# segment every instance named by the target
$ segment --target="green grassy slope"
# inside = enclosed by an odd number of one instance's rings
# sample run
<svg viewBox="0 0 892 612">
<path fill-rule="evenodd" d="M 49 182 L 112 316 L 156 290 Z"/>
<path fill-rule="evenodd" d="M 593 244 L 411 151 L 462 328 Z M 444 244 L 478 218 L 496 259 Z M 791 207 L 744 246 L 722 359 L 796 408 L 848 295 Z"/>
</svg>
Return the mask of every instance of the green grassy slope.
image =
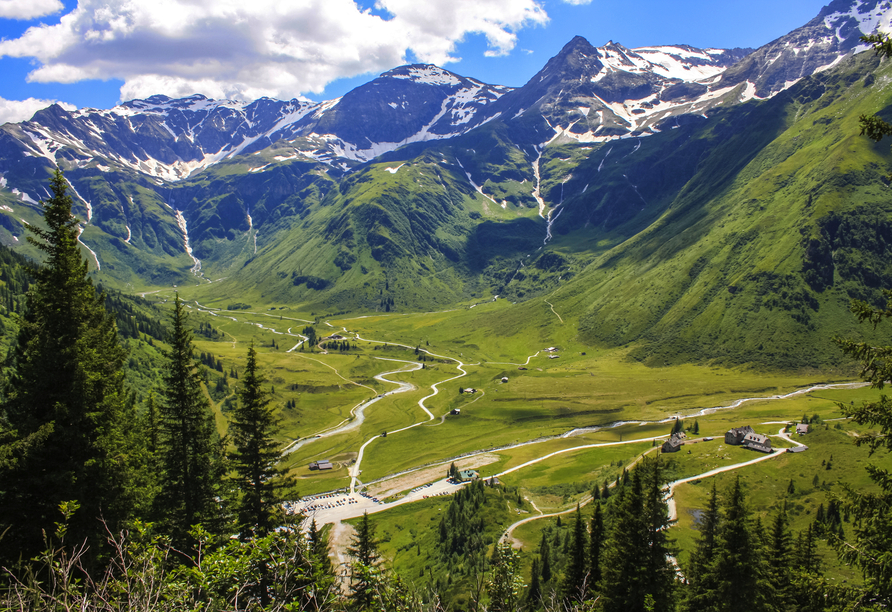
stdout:
<svg viewBox="0 0 892 612">
<path fill-rule="evenodd" d="M 770 100 L 732 109 L 702 124 L 664 163 L 687 163 L 696 158 L 696 171 L 651 225 L 608 251 L 553 297 L 569 313 L 579 314 L 579 336 L 587 342 L 615 345 L 640 342 L 633 356 L 655 365 L 681 361 L 713 359 L 785 367 L 824 367 L 837 360 L 837 352 L 824 340 L 834 333 L 853 333 L 854 322 L 847 310 L 851 296 L 878 302 L 879 288 L 892 285 L 885 262 L 885 233 L 891 211 L 884 174 L 890 158 L 887 148 L 858 136 L 858 115 L 884 109 L 890 98 L 863 77 L 874 69 L 880 77 L 890 69 L 865 53 L 832 72 L 819 74 Z M 638 154 L 657 144 L 656 137 L 644 141 Z"/>
</svg>

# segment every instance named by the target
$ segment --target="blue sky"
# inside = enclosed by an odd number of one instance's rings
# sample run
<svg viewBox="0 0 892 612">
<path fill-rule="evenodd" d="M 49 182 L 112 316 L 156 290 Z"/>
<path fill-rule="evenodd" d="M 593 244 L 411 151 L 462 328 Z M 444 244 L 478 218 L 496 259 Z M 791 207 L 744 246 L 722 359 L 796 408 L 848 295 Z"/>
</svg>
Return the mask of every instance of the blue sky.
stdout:
<svg viewBox="0 0 892 612">
<path fill-rule="evenodd" d="M 119 101 L 159 93 L 175 96 L 199 92 L 214 98 L 298 97 L 320 100 L 335 98 L 391 67 L 416 61 L 435 62 L 454 72 L 495 84 L 521 86 L 575 35 L 581 35 L 597 46 L 612 40 L 628 47 L 681 43 L 699 47 L 758 47 L 808 22 L 820 12 L 825 0 L 726 0 L 720 3 L 701 0 L 524 0 L 365 0 L 251 0 L 152 0 L 2 0 L 0 10 L 0 121 L 23 119 L 47 101 L 61 101 L 77 107 L 109 108 Z"/>
</svg>

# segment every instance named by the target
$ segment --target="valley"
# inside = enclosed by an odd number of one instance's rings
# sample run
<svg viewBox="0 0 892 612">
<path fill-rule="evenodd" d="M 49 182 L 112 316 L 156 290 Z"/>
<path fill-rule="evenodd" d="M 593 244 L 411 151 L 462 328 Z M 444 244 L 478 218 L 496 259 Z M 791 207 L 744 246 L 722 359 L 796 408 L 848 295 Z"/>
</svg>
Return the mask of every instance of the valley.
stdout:
<svg viewBox="0 0 892 612">
<path fill-rule="evenodd" d="M 287 506 L 318 525 L 334 523 L 333 559 L 346 559 L 344 522 L 352 522 L 367 511 L 382 529 L 392 531 L 416 505 L 423 515 L 443 506 L 464 484 L 447 482 L 445 475 L 450 463 L 516 488 L 523 500 L 511 522 L 503 525 L 504 536 L 523 551 L 533 550 L 543 527 L 591 502 L 591 489 L 613 481 L 639 458 L 659 451 L 677 417 L 689 428 L 695 420 L 699 430 L 678 455 L 666 455 L 674 479 L 670 508 L 679 525 L 671 530 L 687 552 L 693 540 L 689 515 L 703 502 L 689 490 L 733 471 L 748 481 L 759 476 L 764 461 L 784 466 L 775 478 L 800 478 L 814 468 L 811 452 L 826 458 L 821 446 L 800 454 L 783 454 L 783 448 L 810 443 L 812 438 L 788 439 L 779 423 L 796 423 L 805 415 L 819 415 L 822 423 L 850 430 L 835 404 L 875 399 L 878 393 L 844 374 L 817 379 L 808 373 L 784 374 L 744 368 L 689 366 L 645 367 L 628 359 L 628 353 L 605 350 L 588 351 L 560 332 L 567 324 L 551 316 L 541 332 L 513 338 L 479 335 L 473 344 L 460 333 L 469 323 L 517 308 L 500 300 L 431 313 L 324 316 L 291 311 L 215 310 L 192 301 L 193 316 L 233 330 L 232 339 L 196 345 L 237 361 L 246 343 L 254 340 L 279 404 L 294 400 L 296 409 L 287 409 L 282 461 L 296 477 L 302 499 Z M 349 341 L 349 351 L 272 347 L 277 335 L 294 332 L 293 323 L 314 324 L 320 344 L 325 334 Z M 771 436 L 776 453 L 764 455 L 722 444 L 725 430 L 744 424 Z M 759 516 L 767 517 L 777 498 L 772 492 L 764 499 L 754 500 Z M 836 457 L 864 456 L 836 441 L 833 453 Z M 819 487 L 807 497 L 806 509 L 827 501 Z M 332 470 L 318 471 L 307 466 L 322 459 L 332 461 Z M 317 374 L 311 385 L 307 371 L 296 379 L 293 373 L 308 366 Z M 289 391 L 290 380 L 302 380 L 299 392 Z M 542 299 L 542 314 L 551 310 Z M 315 397 L 324 389 L 324 403 Z M 474 394 L 457 392 L 473 387 Z"/>
</svg>

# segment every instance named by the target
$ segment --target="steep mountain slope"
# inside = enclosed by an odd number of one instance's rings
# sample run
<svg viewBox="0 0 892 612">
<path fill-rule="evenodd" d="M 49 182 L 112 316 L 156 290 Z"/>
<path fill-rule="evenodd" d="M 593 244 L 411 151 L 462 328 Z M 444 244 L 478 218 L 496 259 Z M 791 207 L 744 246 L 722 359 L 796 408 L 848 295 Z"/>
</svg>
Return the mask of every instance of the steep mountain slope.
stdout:
<svg viewBox="0 0 892 612">
<path fill-rule="evenodd" d="M 825 367 L 839 360 L 828 337 L 853 331 L 854 321 L 847 308 L 852 296 L 882 305 L 881 288 L 892 286 L 892 267 L 888 266 L 892 209 L 885 172 L 892 161 L 887 147 L 858 136 L 858 116 L 890 107 L 892 96 L 872 84 L 892 78 L 892 66 L 863 53 L 831 70 L 811 77 L 769 100 L 726 110 L 679 134 L 669 147 L 657 137 L 646 139 L 632 158 L 602 169 L 614 177 L 620 172 L 634 177 L 643 204 L 622 223 L 613 226 L 617 211 L 581 197 L 565 203 L 564 220 L 586 218 L 591 227 L 632 236 L 607 252 L 554 297 L 564 301 L 564 309 L 578 313 L 580 335 L 591 342 L 613 344 L 640 343 L 634 355 L 653 364 L 682 360 L 714 359 L 789 367 Z M 667 184 L 666 176 L 689 176 L 682 186 Z M 630 230 L 647 215 L 656 218 L 641 231 Z"/>
</svg>

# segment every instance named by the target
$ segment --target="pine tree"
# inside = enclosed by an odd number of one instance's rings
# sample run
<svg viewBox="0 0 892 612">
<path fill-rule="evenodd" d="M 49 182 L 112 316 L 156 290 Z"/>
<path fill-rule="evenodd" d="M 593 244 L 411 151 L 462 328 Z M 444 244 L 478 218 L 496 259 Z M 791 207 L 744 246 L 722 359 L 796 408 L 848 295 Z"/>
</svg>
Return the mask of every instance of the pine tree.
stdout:
<svg viewBox="0 0 892 612">
<path fill-rule="evenodd" d="M 762 612 L 770 609 L 766 596 L 761 550 L 745 502 L 745 496 L 738 477 L 726 495 L 718 531 L 716 558 L 710 569 L 716 588 L 716 601 L 722 602 L 722 609 L 731 612 Z"/>
<path fill-rule="evenodd" d="M 0 439 L 0 456 L 7 455 L 6 468 L 0 472 L 0 533 L 7 529 L 2 548 L 12 555 L 28 557 L 42 547 L 42 530 L 51 531 L 59 516 L 59 503 L 76 500 L 80 508 L 67 524 L 69 541 L 105 542 L 105 528 L 98 519 L 103 518 L 113 531 L 129 516 L 138 500 L 134 488 L 139 454 L 135 414 L 124 387 L 125 351 L 120 343 L 114 319 L 104 308 L 104 295 L 98 295 L 88 276 L 88 265 L 78 250 L 79 222 L 72 214 L 72 201 L 64 175 L 57 169 L 49 182 L 51 195 L 43 204 L 46 229 L 28 225 L 29 241 L 45 255 L 44 265 L 34 272 L 36 279 L 27 295 L 27 314 L 19 320 L 19 333 L 7 364 L 11 371 L 2 388 L 2 412 L 9 428 Z"/>
<path fill-rule="evenodd" d="M 603 552 L 605 533 L 602 510 L 600 502 L 595 502 L 593 514 L 590 523 L 589 550 L 589 572 L 590 590 L 597 590 L 601 577 L 601 559 Z"/>
<path fill-rule="evenodd" d="M 282 490 L 291 484 L 277 467 L 279 456 L 273 437 L 278 431 L 279 422 L 270 406 L 269 393 L 262 388 L 265 379 L 259 371 L 253 341 L 248 351 L 246 366 L 236 393 L 239 400 L 231 413 L 230 432 L 235 449 L 231 456 L 231 461 L 240 493 L 240 498 L 237 504 L 237 519 L 240 532 L 244 538 L 251 533 L 261 536 L 268 534 L 281 517 Z"/>
<path fill-rule="evenodd" d="M 350 598 L 354 607 L 359 610 L 368 609 L 375 597 L 374 588 L 379 578 L 377 565 L 379 564 L 380 558 L 377 548 L 377 543 L 374 537 L 374 528 L 369 522 L 368 513 L 364 512 L 363 517 L 347 551 L 354 561 L 351 565 L 352 577 Z"/>
<path fill-rule="evenodd" d="M 793 590 L 793 575 L 794 555 L 791 538 L 788 527 L 786 504 L 784 504 L 779 512 L 775 515 L 771 528 L 764 558 L 767 565 L 767 583 L 770 589 L 769 596 L 774 610 L 778 612 L 792 611 L 796 609 Z"/>
<path fill-rule="evenodd" d="M 176 545 L 183 545 L 189 541 L 188 533 L 192 526 L 200 523 L 215 529 L 218 516 L 216 497 L 223 470 L 221 443 L 210 406 L 202 388 L 203 376 L 193 357 L 193 345 L 184 305 L 177 294 L 174 303 L 169 341 L 170 351 L 165 354 L 166 362 L 163 374 L 161 413 L 161 439 L 159 444 L 164 465 L 161 481 L 161 490 L 157 502 L 157 511 L 163 523 L 167 526 Z"/>
<path fill-rule="evenodd" d="M 686 575 L 689 585 L 686 591 L 682 609 L 691 612 L 712 609 L 720 605 L 716 598 L 716 586 L 711 568 L 715 561 L 717 550 L 717 538 L 719 527 L 719 507 L 716 487 L 714 481 L 706 510 L 702 514 L 700 523 L 699 536 L 695 550 L 691 555 L 689 564 L 686 570 Z"/>
<path fill-rule="evenodd" d="M 540 562 L 539 557 L 533 559 L 531 567 L 531 580 L 527 592 L 527 608 L 533 610 L 537 609 L 541 603 L 542 597 Z"/>
<path fill-rule="evenodd" d="M 609 526 L 602 562 L 601 601 L 605 612 L 643 612 L 645 599 L 643 570 L 646 566 L 647 554 L 644 535 L 646 527 L 642 511 L 643 500 L 641 479 L 639 470 L 634 469 L 629 486 L 619 487 L 611 504 Z"/>
<path fill-rule="evenodd" d="M 586 562 L 587 550 L 586 531 L 579 504 L 577 504 L 573 528 L 570 552 L 564 574 L 564 578 L 561 588 L 564 599 L 574 602 L 582 602 L 589 588 Z"/>
<path fill-rule="evenodd" d="M 669 524 L 667 508 L 661 492 L 662 467 L 658 460 L 645 459 L 630 475 L 628 484 L 620 488 L 611 504 L 609 526 L 601 561 L 601 599 L 605 611 L 642 612 L 647 609 L 662 611 L 673 609 L 673 592 L 674 570 L 667 557 L 673 552 L 666 532 Z"/>
<path fill-rule="evenodd" d="M 553 574 L 552 570 L 550 546 L 548 541 L 547 534 L 543 532 L 539 550 L 539 554 L 542 561 L 541 564 L 541 573 L 542 581 L 546 583 L 550 582 Z"/>
</svg>

